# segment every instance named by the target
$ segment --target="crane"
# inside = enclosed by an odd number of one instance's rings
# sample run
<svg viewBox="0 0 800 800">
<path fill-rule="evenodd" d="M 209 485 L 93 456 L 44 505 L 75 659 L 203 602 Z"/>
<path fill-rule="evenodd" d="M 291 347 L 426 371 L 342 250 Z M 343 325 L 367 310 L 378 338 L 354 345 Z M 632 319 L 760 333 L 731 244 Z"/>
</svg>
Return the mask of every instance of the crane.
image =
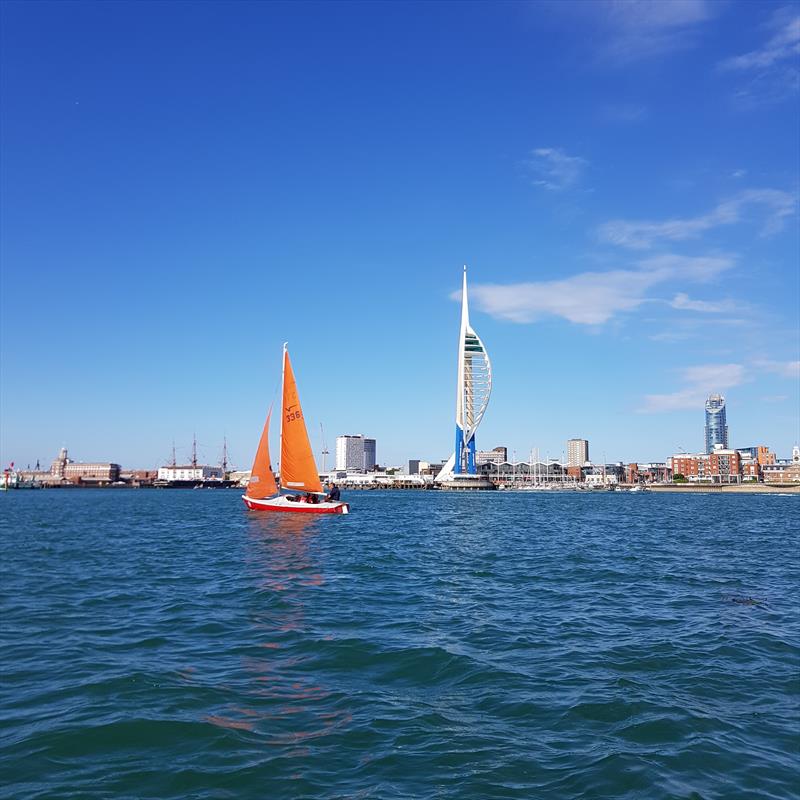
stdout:
<svg viewBox="0 0 800 800">
<path fill-rule="evenodd" d="M 326 458 L 329 454 L 329 451 L 328 451 L 323 428 L 321 421 L 320 425 L 322 444 L 321 454 L 322 458 L 322 472 L 325 473 L 326 471 Z"/>
</svg>

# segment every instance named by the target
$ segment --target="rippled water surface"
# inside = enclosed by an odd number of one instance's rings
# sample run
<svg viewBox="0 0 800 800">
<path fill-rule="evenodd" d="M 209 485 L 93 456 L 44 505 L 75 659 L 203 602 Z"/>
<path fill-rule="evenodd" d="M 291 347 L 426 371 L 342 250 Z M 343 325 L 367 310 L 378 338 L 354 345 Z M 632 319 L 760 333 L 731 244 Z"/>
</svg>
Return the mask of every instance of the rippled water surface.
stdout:
<svg viewBox="0 0 800 800">
<path fill-rule="evenodd" d="M 0 498 L 2 678 L 0 685 L 0 797 L 16 798 L 780 798 L 797 797 L 798 699 L 800 663 L 798 497 L 760 496 L 367 492 L 350 494 L 351 516 L 312 519 L 247 512 L 235 491 L 12 491 Z"/>
</svg>

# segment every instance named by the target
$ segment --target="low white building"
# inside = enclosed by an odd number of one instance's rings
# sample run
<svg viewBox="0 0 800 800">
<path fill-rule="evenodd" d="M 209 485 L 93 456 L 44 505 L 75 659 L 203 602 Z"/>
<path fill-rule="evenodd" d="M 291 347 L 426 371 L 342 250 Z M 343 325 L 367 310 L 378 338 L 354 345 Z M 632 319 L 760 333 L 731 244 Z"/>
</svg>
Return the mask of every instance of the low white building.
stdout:
<svg viewBox="0 0 800 800">
<path fill-rule="evenodd" d="M 600 473 L 595 474 L 587 474 L 585 477 L 585 481 L 586 485 L 591 487 L 617 485 L 619 482 L 618 475 L 611 473 L 604 474 Z"/>
<path fill-rule="evenodd" d="M 170 466 L 160 467 L 158 471 L 158 481 L 185 481 L 215 479 L 223 479 L 223 473 L 221 467 L 202 465 L 197 465 L 177 466 Z"/>
</svg>

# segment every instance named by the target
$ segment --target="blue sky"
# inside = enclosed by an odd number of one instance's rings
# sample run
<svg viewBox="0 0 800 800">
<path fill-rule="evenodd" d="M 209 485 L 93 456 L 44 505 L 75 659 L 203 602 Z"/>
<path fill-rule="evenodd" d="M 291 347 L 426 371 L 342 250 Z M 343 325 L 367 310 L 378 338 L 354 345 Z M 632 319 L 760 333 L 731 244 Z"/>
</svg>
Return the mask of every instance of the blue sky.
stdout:
<svg viewBox="0 0 800 800">
<path fill-rule="evenodd" d="M 2 462 L 49 462 L 63 444 L 77 460 L 111 460 L 142 468 L 166 461 L 174 439 L 183 458 L 196 431 L 202 458 L 217 461 L 226 435 L 234 463 L 249 467 L 266 410 L 278 386 L 281 342 L 288 339 L 315 450 L 324 424 L 330 450 L 337 433 L 375 435 L 381 463 L 448 457 L 452 443 L 461 264 L 469 264 L 473 322 L 493 359 L 495 387 L 478 439 L 479 449 L 504 444 L 524 459 L 532 447 L 559 457 L 569 437 L 587 437 L 595 460 L 661 460 L 677 450 L 703 447 L 703 398 L 713 390 L 725 394 L 733 445 L 764 443 L 786 456 L 798 438 L 798 177 L 800 4 L 678 1 L 666 3 L 3 3 L 0 217 Z"/>
</svg>

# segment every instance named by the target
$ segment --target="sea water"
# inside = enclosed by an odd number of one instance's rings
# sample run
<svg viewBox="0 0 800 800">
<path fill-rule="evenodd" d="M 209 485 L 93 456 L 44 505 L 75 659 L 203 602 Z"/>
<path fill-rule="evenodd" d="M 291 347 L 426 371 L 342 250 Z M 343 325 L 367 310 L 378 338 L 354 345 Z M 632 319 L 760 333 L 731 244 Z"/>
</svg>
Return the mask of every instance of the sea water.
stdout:
<svg viewBox="0 0 800 800">
<path fill-rule="evenodd" d="M 9 798 L 781 798 L 798 794 L 798 700 L 800 659 L 798 497 L 707 494 L 350 492 L 351 516 L 314 517 L 247 512 L 235 490 L 49 490 L 11 492 L 0 498 L 2 678 L 0 682 L 0 797 Z"/>
</svg>

